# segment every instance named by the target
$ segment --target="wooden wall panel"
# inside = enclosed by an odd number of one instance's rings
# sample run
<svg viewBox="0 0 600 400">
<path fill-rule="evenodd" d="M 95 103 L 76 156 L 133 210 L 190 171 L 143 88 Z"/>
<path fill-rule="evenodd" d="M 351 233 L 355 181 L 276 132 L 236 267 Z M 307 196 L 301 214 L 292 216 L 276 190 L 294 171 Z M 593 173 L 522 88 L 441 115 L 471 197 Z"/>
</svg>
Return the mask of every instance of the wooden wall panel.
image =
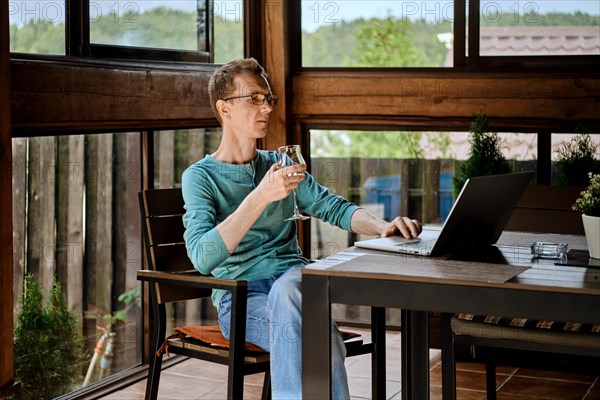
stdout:
<svg viewBox="0 0 600 400">
<path fill-rule="evenodd" d="M 327 124 L 327 118 L 360 122 L 361 118 L 376 124 L 394 124 L 394 117 L 398 124 L 427 124 L 429 120 L 450 121 L 455 124 L 462 120 L 472 120 L 473 115 L 482 109 L 495 118 L 506 120 L 505 124 L 524 125 L 533 129 L 537 126 L 550 127 L 564 126 L 573 129 L 578 122 L 585 122 L 587 126 L 597 126 L 600 118 L 600 75 L 584 78 L 570 74 L 562 75 L 552 74 L 541 79 L 539 74 L 523 74 L 465 73 L 449 71 L 425 74 L 422 78 L 403 72 L 389 73 L 378 72 L 358 73 L 340 72 L 337 76 L 331 72 L 305 71 L 295 77 L 293 87 L 293 103 L 294 115 L 298 118 L 309 119 L 315 117 L 325 118 L 322 122 Z"/>
<path fill-rule="evenodd" d="M 12 60 L 12 84 L 13 128 L 16 134 L 25 134 L 32 132 L 81 130 L 104 131 L 143 128 L 160 128 L 217 125 L 208 100 L 207 87 L 209 77 L 215 67 L 203 65 L 177 68 L 167 63 L 160 70 L 156 65 L 135 67 L 112 63 L 70 62 L 46 62 L 38 60 Z"/>
<path fill-rule="evenodd" d="M 289 94 L 291 93 L 291 82 L 288 58 L 288 49 L 286 43 L 286 15 L 287 9 L 285 3 L 266 1 L 263 10 L 263 17 L 264 29 L 263 44 L 265 51 L 263 52 L 264 62 L 263 66 L 269 75 L 269 80 L 274 94 L 279 97 L 279 103 L 271 114 L 269 126 L 269 134 L 262 141 L 261 148 L 275 150 L 280 146 L 292 143 L 291 128 L 291 102 Z"/>
</svg>

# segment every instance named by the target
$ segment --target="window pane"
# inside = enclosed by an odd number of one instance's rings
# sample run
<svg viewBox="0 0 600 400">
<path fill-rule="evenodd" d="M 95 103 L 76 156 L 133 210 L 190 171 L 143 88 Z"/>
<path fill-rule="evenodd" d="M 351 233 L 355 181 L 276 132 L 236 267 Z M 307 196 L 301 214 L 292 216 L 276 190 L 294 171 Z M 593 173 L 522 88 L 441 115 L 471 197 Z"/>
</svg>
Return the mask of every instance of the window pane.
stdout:
<svg viewBox="0 0 600 400">
<path fill-rule="evenodd" d="M 202 158 L 207 154 L 211 154 L 218 148 L 221 138 L 221 127 L 217 128 L 211 128 L 180 130 L 172 130 L 158 131 L 154 133 L 154 188 L 160 189 L 164 188 L 181 187 L 181 175 L 186 168 Z"/>
<path fill-rule="evenodd" d="M 453 179 L 456 163 L 469 158 L 470 144 L 468 132 L 411 132 L 377 131 L 339 131 L 311 130 L 311 148 L 312 172 L 319 182 L 344 197 L 370 210 L 386 220 L 390 220 L 399 215 L 403 215 L 418 219 L 427 224 L 439 224 L 445 221 L 453 202 Z M 537 134 L 499 133 L 500 145 L 503 154 L 509 161 L 514 171 L 536 169 L 537 149 Z M 346 232 L 315 220 L 312 225 L 314 246 L 311 257 L 325 257 L 329 252 L 352 245 L 354 238 Z"/>
<path fill-rule="evenodd" d="M 452 67 L 452 56 L 451 51 L 453 40 L 452 27 L 454 8 L 454 1 L 423 1 L 419 2 L 381 1 L 358 2 L 353 0 L 332 1 L 321 1 L 303 0 L 301 4 L 302 10 L 301 20 L 302 36 L 302 66 L 310 67 Z"/>
<path fill-rule="evenodd" d="M 234 59 L 243 58 L 244 56 L 243 16 L 243 0 L 234 1 L 230 0 L 222 1 L 214 1 L 214 62 L 220 64 L 226 63 Z"/>
<path fill-rule="evenodd" d="M 90 2 L 90 41 L 93 43 L 126 46 L 171 49 L 194 51 L 207 51 L 205 11 L 205 0 L 195 0 L 171 1 L 164 0 L 130 1 L 100 0 Z"/>
<path fill-rule="evenodd" d="M 29 0 L 24 1 L 9 1 L 8 4 L 10 28 L 10 52 L 18 52 L 40 54 L 50 54 L 65 55 L 65 5 L 64 1 Z"/>
<path fill-rule="evenodd" d="M 597 0 L 572 1 L 563 1 L 548 0 L 544 1 L 513 1 L 509 2 L 495 1 L 481 1 L 480 56 L 533 56 L 556 55 L 600 55 L 600 7 Z"/>
<path fill-rule="evenodd" d="M 154 188 L 163 188 L 181 187 L 181 175 L 186 168 L 202 158 L 207 154 L 213 153 L 219 145 L 221 137 L 221 128 L 207 128 L 203 129 L 158 131 L 154 133 Z M 171 332 L 172 328 L 180 326 L 208 324 L 216 324 L 217 316 L 210 298 L 191 300 L 174 304 L 167 305 L 167 332 Z"/>
<path fill-rule="evenodd" d="M 52 277 L 56 276 L 62 287 L 67 307 L 76 319 L 76 331 L 83 336 L 85 360 L 78 365 L 78 372 L 60 379 L 54 378 L 43 384 L 38 370 L 34 389 L 40 391 L 32 398 L 53 398 L 141 363 L 142 350 L 141 285 L 136 278 L 136 272 L 142 265 L 140 222 L 137 194 L 141 187 L 140 170 L 140 133 L 122 133 L 28 138 L 16 138 L 12 140 L 13 162 L 13 224 L 15 319 L 18 325 L 25 275 L 30 273 L 40 285 L 46 299 L 51 288 Z M 28 361 L 28 357 L 47 353 L 48 348 L 22 347 L 16 352 L 15 361 L 17 366 Z M 58 353 L 43 358 L 46 373 L 52 367 L 64 368 L 69 361 Z M 96 360 L 92 358 L 96 344 L 105 333 L 105 349 Z M 31 376 L 19 376 L 24 386 L 31 382 Z M 67 346 L 62 352 L 68 353 L 71 349 Z"/>
</svg>

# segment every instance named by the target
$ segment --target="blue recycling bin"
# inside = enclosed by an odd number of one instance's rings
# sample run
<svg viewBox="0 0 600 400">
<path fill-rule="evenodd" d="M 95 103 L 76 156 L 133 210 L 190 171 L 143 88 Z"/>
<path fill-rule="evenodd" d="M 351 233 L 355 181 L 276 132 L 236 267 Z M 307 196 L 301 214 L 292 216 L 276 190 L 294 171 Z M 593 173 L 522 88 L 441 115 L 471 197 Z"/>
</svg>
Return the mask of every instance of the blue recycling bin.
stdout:
<svg viewBox="0 0 600 400">
<path fill-rule="evenodd" d="M 402 180 L 400 175 L 393 175 L 395 176 L 372 177 L 368 178 L 364 183 L 365 195 L 365 203 L 375 203 L 384 205 L 384 219 L 389 221 L 399 215 L 400 215 L 401 201 L 401 184 Z"/>
<path fill-rule="evenodd" d="M 453 176 L 453 172 L 440 172 L 439 187 L 439 207 L 440 215 L 442 222 L 446 220 L 452 207 L 453 203 L 453 181 L 452 183 Z"/>
</svg>

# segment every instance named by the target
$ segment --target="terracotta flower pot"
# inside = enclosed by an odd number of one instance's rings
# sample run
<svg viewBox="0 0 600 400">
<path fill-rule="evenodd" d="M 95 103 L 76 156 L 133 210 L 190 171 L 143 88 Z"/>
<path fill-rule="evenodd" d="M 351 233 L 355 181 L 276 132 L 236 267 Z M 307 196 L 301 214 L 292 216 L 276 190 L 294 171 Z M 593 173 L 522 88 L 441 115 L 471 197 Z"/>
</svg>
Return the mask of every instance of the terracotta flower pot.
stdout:
<svg viewBox="0 0 600 400">
<path fill-rule="evenodd" d="M 596 259 L 600 259 L 600 217 L 590 216 L 583 214 L 582 219 L 589 252 L 591 257 Z"/>
</svg>

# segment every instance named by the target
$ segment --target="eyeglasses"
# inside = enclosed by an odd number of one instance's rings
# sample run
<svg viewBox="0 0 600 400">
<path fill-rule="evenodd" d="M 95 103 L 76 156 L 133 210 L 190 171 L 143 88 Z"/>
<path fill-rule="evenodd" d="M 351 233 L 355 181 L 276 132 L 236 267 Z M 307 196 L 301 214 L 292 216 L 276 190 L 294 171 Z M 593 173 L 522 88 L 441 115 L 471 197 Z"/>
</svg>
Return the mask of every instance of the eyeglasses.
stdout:
<svg viewBox="0 0 600 400">
<path fill-rule="evenodd" d="M 273 107 L 277 106 L 278 101 L 278 97 L 272 94 L 267 95 L 259 93 L 257 93 L 250 95 L 236 96 L 224 98 L 221 100 L 225 101 L 242 98 L 249 98 L 253 105 L 260 105 L 264 104 L 265 100 Z"/>
</svg>

